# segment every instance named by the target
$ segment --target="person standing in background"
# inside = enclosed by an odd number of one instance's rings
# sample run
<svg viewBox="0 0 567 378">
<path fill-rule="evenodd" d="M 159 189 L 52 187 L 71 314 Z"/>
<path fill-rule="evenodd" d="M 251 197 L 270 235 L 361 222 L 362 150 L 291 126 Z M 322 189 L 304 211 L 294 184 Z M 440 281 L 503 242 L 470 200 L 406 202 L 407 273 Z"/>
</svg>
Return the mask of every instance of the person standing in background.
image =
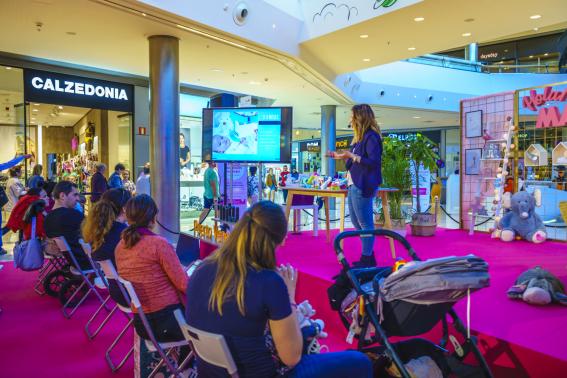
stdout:
<svg viewBox="0 0 567 378">
<path fill-rule="evenodd" d="M 18 201 L 20 196 L 25 190 L 24 184 L 20 180 L 22 173 L 22 166 L 15 166 L 9 170 L 10 177 L 6 185 L 6 193 L 8 198 L 8 202 L 5 206 L 5 212 L 11 212 L 14 207 Z"/>
<path fill-rule="evenodd" d="M 185 137 L 183 133 L 180 133 L 179 137 L 179 141 L 180 147 L 179 145 L 180 155 L 180 169 L 185 168 L 185 167 L 189 168 L 188 166 L 190 162 L 191 155 L 190 152 L 190 148 L 186 145 L 185 141 Z"/>
<path fill-rule="evenodd" d="M 251 206 L 258 202 L 259 198 L 259 180 L 257 176 L 257 167 L 252 165 L 249 169 L 249 175 L 247 179 L 247 193 L 249 205 Z"/>
<path fill-rule="evenodd" d="M 345 159 L 348 172 L 348 201 L 349 213 L 353 224 L 357 230 L 374 230 L 373 207 L 373 201 L 379 186 L 382 182 L 381 170 L 382 142 L 380 130 L 371 107 L 366 104 L 360 104 L 352 107 L 351 124 L 354 132 L 354 136 L 350 151 L 328 152 L 327 156 L 336 159 Z M 377 266 L 373 250 L 374 236 L 363 236 L 362 241 L 362 255 L 360 260 L 353 264 L 358 267 L 366 267 Z"/>
<path fill-rule="evenodd" d="M 284 165 L 281 174 L 280 172 L 279 185 L 283 194 L 284 204 L 286 203 L 287 199 L 287 194 L 286 183 L 288 176 L 290 172 L 287 165 Z"/>
<path fill-rule="evenodd" d="M 214 207 L 217 203 L 220 196 L 219 178 L 216 169 L 216 163 L 212 161 L 208 161 L 208 167 L 204 174 L 204 206 L 203 210 L 200 215 L 199 219 L 199 223 L 202 224 L 210 212 L 210 209 Z"/>
<path fill-rule="evenodd" d="M 111 189 L 117 189 L 122 188 L 124 187 L 123 183 L 122 176 L 125 170 L 125 166 L 121 163 L 117 163 L 119 164 L 116 164 L 114 173 L 109 177 L 108 184 L 108 188 Z"/>
<path fill-rule="evenodd" d="M 22 155 L 11 160 L 7 162 L 0 164 L 0 172 L 4 170 L 9 169 L 15 166 L 24 160 L 29 158 L 33 155 Z M 4 188 L 0 187 L 0 226 L 2 226 L 3 216 L 2 212 L 4 211 L 4 208 L 7 204 L 9 200 L 8 196 Z M 0 235 L 0 255 L 6 254 L 7 252 L 3 247 L 2 235 Z M 7 219 L 9 218 L 4 218 Z"/>
<path fill-rule="evenodd" d="M 104 175 L 106 169 L 106 165 L 102 163 L 98 163 L 95 167 L 95 172 L 91 178 L 91 192 L 93 193 L 91 196 L 91 202 L 96 203 L 100 199 L 102 195 L 108 188 L 107 181 Z"/>
<path fill-rule="evenodd" d="M 275 197 L 277 190 L 277 181 L 274 173 L 273 168 L 269 168 L 265 183 L 268 190 L 268 200 L 273 202 L 275 201 Z"/>
<path fill-rule="evenodd" d="M 150 169 L 149 164 L 146 164 L 143 169 L 142 172 L 138 178 L 136 184 L 136 193 L 137 195 L 144 194 L 151 195 L 150 174 Z"/>
<path fill-rule="evenodd" d="M 30 189 L 36 188 L 44 186 L 45 182 L 44 178 L 42 176 L 42 172 L 43 168 L 42 165 L 38 164 L 36 165 L 35 165 L 33 169 L 32 176 L 28 179 L 27 186 Z"/>
<path fill-rule="evenodd" d="M 125 169 L 122 176 L 123 180 L 123 188 L 125 189 L 133 195 L 135 194 L 136 190 L 136 184 L 132 181 L 130 179 L 130 171 Z"/>
</svg>

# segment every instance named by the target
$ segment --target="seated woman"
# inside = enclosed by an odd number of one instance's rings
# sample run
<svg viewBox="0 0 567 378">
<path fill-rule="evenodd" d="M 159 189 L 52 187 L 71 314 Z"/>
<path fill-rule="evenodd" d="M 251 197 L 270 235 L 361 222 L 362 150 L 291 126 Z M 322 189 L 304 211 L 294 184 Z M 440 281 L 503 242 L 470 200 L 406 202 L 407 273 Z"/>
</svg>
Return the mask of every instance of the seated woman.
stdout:
<svg viewBox="0 0 567 378">
<path fill-rule="evenodd" d="M 187 290 L 187 309 L 186 316 L 188 324 L 200 330 L 224 335 L 241 377 L 278 377 L 278 368 L 266 343 L 265 330 L 269 327 L 279 359 L 289 368 L 285 377 L 352 377 L 363 378 L 372 376 L 371 362 L 364 354 L 357 352 L 326 353 L 302 356 L 303 341 L 296 312 L 295 292 L 297 273 L 290 265 L 276 269 L 275 249 L 284 241 L 287 230 L 287 222 L 280 206 L 272 202 L 262 201 L 252 206 L 235 226 L 227 241 L 198 267 L 190 278 L 190 284 Z M 207 377 L 226 377 L 226 371 L 198 359 L 198 374 Z"/>
<path fill-rule="evenodd" d="M 121 233 L 127 228 L 125 211 L 124 208 L 131 196 L 130 192 L 121 188 L 119 189 L 112 189 L 105 192 L 102 197 L 90 210 L 82 226 L 82 234 L 85 241 L 91 245 L 92 251 L 92 257 L 94 261 L 111 260 L 116 268 L 115 253 L 115 249 L 121 239 Z M 114 280 L 109 280 L 109 289 L 111 297 L 120 304 L 127 306 L 128 304 Z"/>
<path fill-rule="evenodd" d="M 134 197 L 128 201 L 125 208 L 126 216 L 129 226 L 122 232 L 122 239 L 118 244 L 115 251 L 115 257 L 119 275 L 132 283 L 141 303 L 143 310 L 158 341 L 167 342 L 183 340 L 184 338 L 173 313 L 177 309 L 184 310 L 181 300 L 186 290 L 188 278 L 172 246 L 162 237 L 155 234 L 150 230 L 155 226 L 158 210 L 156 204 L 150 196 L 143 194 Z M 135 312 L 134 317 L 134 325 L 138 335 L 145 339 L 149 339 L 140 317 Z"/>
</svg>

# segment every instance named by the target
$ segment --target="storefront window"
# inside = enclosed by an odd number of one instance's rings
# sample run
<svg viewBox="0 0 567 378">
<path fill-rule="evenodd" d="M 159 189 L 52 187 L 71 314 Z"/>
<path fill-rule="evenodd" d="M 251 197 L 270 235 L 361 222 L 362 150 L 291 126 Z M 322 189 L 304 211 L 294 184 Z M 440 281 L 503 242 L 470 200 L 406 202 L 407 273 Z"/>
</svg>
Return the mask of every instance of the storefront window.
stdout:
<svg viewBox="0 0 567 378">
<path fill-rule="evenodd" d="M 26 110 L 24 105 L 23 88 L 23 70 L 11 67 L 0 66 L 0 102 L 2 107 L 0 110 L 0 139 L 2 148 L 0 148 L 0 163 L 13 159 L 16 155 L 25 153 L 25 141 L 28 133 L 33 134 L 34 138 L 32 140 L 30 134 L 27 147 L 31 148 L 35 148 L 35 132 L 29 129 L 25 130 L 24 121 L 24 117 Z M 0 172 L 0 184 L 4 184 L 7 177 L 7 172 Z M 33 149 L 29 152 L 35 152 Z"/>
</svg>

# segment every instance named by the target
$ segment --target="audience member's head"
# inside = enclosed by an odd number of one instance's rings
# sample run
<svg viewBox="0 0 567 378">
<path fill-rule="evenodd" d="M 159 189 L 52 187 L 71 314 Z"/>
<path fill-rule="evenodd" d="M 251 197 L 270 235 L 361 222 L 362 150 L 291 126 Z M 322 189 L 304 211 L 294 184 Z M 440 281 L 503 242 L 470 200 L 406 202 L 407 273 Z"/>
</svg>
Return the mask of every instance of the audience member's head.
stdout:
<svg viewBox="0 0 567 378">
<path fill-rule="evenodd" d="M 257 172 L 257 167 L 255 166 L 251 166 L 249 169 L 250 174 L 251 176 L 255 176 Z"/>
<path fill-rule="evenodd" d="M 32 174 L 34 176 L 41 176 L 42 174 L 43 169 L 42 165 L 38 164 L 34 166 Z"/>
<path fill-rule="evenodd" d="M 57 184 L 53 181 L 50 180 L 46 182 L 45 183 L 43 187 L 46 193 L 47 197 L 52 197 L 52 193 L 56 185 Z"/>
<path fill-rule="evenodd" d="M 46 191 L 41 187 L 35 187 L 37 188 L 32 188 L 27 191 L 26 194 L 32 196 L 37 196 L 41 199 L 45 201 L 48 197 Z"/>
<path fill-rule="evenodd" d="M 150 173 L 150 169 L 149 164 L 148 166 L 144 166 L 143 168 L 143 172 L 145 175 L 149 175 Z"/>
<path fill-rule="evenodd" d="M 22 167 L 20 166 L 15 166 L 10 169 L 9 172 L 10 177 L 14 178 L 22 176 L 21 175 Z"/>
<path fill-rule="evenodd" d="M 79 193 L 77 189 L 77 185 L 69 181 L 61 181 L 56 184 L 53 190 L 53 197 L 56 202 L 56 206 L 58 207 L 75 208 L 79 199 Z"/>
<path fill-rule="evenodd" d="M 149 195 L 141 194 L 130 199 L 126 205 L 125 210 L 129 226 L 123 233 L 122 235 L 126 248 L 132 248 L 140 241 L 141 235 L 138 229 L 143 228 L 151 229 L 155 225 L 158 209 L 153 199 Z"/>
<path fill-rule="evenodd" d="M 104 242 L 105 237 L 110 231 L 115 221 L 123 215 L 126 203 L 130 200 L 131 196 L 130 192 L 121 188 L 119 189 L 110 189 L 104 193 L 100 201 L 96 202 L 90 211 L 82 226 L 82 233 L 85 241 L 91 244 L 92 250 L 97 250 Z"/>
<path fill-rule="evenodd" d="M 276 247 L 282 243 L 287 233 L 287 222 L 281 206 L 269 201 L 261 201 L 252 206 L 237 223 L 224 244 L 209 259 L 216 261 L 218 265 L 217 275 L 214 282 L 210 299 L 211 308 L 222 314 L 222 306 L 225 300 L 234 293 L 240 312 L 244 315 L 244 285 L 246 280 L 247 270 L 249 266 L 255 269 L 276 269 L 276 260 L 275 253 Z"/>
<path fill-rule="evenodd" d="M 97 172 L 103 174 L 106 170 L 106 165 L 102 163 L 97 163 L 95 166 L 96 173 Z"/>
<path fill-rule="evenodd" d="M 125 167 L 124 164 L 120 163 L 119 163 L 115 165 L 115 172 L 121 174 L 125 171 Z"/>
<path fill-rule="evenodd" d="M 129 180 L 130 178 L 130 171 L 128 170 L 124 170 L 122 174 L 123 179 L 125 180 Z"/>
</svg>

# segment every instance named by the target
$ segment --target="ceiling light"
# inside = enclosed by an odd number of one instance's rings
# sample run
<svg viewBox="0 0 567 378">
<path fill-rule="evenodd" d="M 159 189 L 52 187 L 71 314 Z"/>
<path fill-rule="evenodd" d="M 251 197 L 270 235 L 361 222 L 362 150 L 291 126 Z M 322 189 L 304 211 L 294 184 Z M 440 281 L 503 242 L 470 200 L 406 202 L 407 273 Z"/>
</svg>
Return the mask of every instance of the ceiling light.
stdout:
<svg viewBox="0 0 567 378">
<path fill-rule="evenodd" d="M 147 16 L 147 14 L 142 12 L 141 15 L 145 17 Z"/>
<path fill-rule="evenodd" d="M 363 34 L 359 36 L 361 39 L 365 39 L 369 37 L 369 35 L 367 34 Z"/>
<path fill-rule="evenodd" d="M 535 56 L 531 55 L 529 57 L 530 59 L 534 57 Z"/>
<path fill-rule="evenodd" d="M 413 51 L 417 49 L 414 47 L 409 47 L 408 49 L 409 51 Z"/>
<path fill-rule="evenodd" d="M 40 104 L 38 103 L 34 103 L 34 106 L 40 106 Z"/>
<path fill-rule="evenodd" d="M 296 135 L 300 135 L 298 134 L 300 133 L 298 129 L 295 134 Z"/>
<path fill-rule="evenodd" d="M 370 62 L 371 59 L 369 58 L 364 58 L 363 61 L 366 62 Z"/>
<path fill-rule="evenodd" d="M 541 15 L 537 14 L 535 15 L 530 16 L 530 19 L 534 20 L 537 19 L 541 18 Z"/>
<path fill-rule="evenodd" d="M 544 53 L 544 56 L 548 56 L 549 54 L 548 53 Z"/>
<path fill-rule="evenodd" d="M 462 36 L 465 37 L 470 37 L 472 34 L 469 32 L 465 32 L 467 33 L 463 33 Z"/>
<path fill-rule="evenodd" d="M 33 112 L 38 112 L 38 109 L 33 109 Z"/>
<path fill-rule="evenodd" d="M 276 29 L 276 24 L 272 24 L 272 28 L 275 29 Z"/>
<path fill-rule="evenodd" d="M 225 72 L 221 69 L 218 68 L 214 68 L 210 70 L 213 72 Z"/>
<path fill-rule="evenodd" d="M 58 109 L 62 110 L 60 109 L 63 109 L 63 106 L 59 105 L 58 108 Z"/>
<path fill-rule="evenodd" d="M 419 119 L 422 117 L 420 116 L 414 116 L 411 118 L 415 119 Z"/>
<path fill-rule="evenodd" d="M 261 83 L 256 81 L 250 81 L 249 84 L 252 85 L 261 85 Z"/>
<path fill-rule="evenodd" d="M 31 120 L 34 121 L 37 119 L 33 117 L 32 116 Z"/>
<path fill-rule="evenodd" d="M 425 18 L 423 17 L 418 17 L 414 18 L 414 21 L 417 22 L 421 22 L 425 20 Z"/>
<path fill-rule="evenodd" d="M 5 67 L 6 70 L 10 70 L 13 68 L 11 67 Z"/>
<path fill-rule="evenodd" d="M 540 28 L 536 27 L 532 29 L 535 31 L 538 31 L 539 29 Z"/>
</svg>

